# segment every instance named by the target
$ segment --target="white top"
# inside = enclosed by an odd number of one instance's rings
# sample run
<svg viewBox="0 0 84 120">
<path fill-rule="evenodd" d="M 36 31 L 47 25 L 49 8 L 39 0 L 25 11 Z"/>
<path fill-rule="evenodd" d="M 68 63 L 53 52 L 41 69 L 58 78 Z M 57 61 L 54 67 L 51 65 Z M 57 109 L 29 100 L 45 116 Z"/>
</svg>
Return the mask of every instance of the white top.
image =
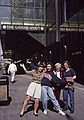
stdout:
<svg viewBox="0 0 84 120">
<path fill-rule="evenodd" d="M 56 73 L 54 70 L 54 74 L 60 79 L 61 79 L 60 71 L 56 71 Z"/>
<path fill-rule="evenodd" d="M 8 73 L 11 72 L 16 72 L 17 70 L 17 66 L 13 63 L 11 63 L 8 68 Z"/>
<path fill-rule="evenodd" d="M 61 79 L 60 75 L 60 71 L 58 72 L 56 72 L 57 77 Z"/>
</svg>

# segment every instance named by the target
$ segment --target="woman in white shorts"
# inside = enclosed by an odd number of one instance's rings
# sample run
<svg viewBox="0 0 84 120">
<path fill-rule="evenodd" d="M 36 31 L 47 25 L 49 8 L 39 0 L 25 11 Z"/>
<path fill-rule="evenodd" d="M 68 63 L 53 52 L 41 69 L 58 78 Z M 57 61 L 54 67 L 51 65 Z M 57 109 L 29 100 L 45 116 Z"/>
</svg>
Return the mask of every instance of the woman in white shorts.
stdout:
<svg viewBox="0 0 84 120">
<path fill-rule="evenodd" d="M 24 114 L 24 112 L 28 103 L 32 96 L 33 98 L 34 96 L 34 102 L 35 100 L 34 105 L 34 115 L 37 116 L 38 116 L 37 109 L 38 111 L 39 102 L 41 95 L 41 81 L 43 77 L 47 77 L 50 81 L 51 80 L 51 76 L 48 74 L 44 73 L 43 68 L 42 64 L 41 66 L 40 64 L 36 69 L 29 71 L 27 71 L 27 70 L 24 65 L 25 64 L 20 64 L 20 65 L 28 75 L 32 75 L 32 78 L 33 80 L 30 84 L 28 88 L 26 93 L 26 97 L 24 101 L 23 105 L 20 115 L 21 118 Z"/>
</svg>

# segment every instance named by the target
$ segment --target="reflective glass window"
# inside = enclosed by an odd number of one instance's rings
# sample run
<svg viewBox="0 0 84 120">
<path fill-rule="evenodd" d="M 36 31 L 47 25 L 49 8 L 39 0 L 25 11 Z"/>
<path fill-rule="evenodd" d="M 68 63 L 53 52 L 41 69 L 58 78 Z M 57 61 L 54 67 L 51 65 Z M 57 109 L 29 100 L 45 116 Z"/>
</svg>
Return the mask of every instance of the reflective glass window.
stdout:
<svg viewBox="0 0 84 120">
<path fill-rule="evenodd" d="M 37 8 L 35 10 L 35 19 L 44 19 L 44 9 L 39 8 L 41 9 Z"/>
<path fill-rule="evenodd" d="M 3 21 L 6 22 L 11 22 L 11 8 L 10 7 L 6 7 L 0 6 L 0 18 L 2 23 Z"/>
<path fill-rule="evenodd" d="M 0 5 L 11 5 L 11 1 L 13 0 L 0 0 Z"/>
<path fill-rule="evenodd" d="M 13 23 L 16 22 L 14 23 L 18 22 L 23 23 L 24 13 L 25 9 L 24 8 L 12 7 L 12 21 Z"/>
<path fill-rule="evenodd" d="M 30 19 L 34 19 L 34 11 L 35 13 L 34 9 L 30 8 L 32 9 L 25 9 L 24 14 L 24 19 L 27 19 L 25 20 Z"/>
</svg>

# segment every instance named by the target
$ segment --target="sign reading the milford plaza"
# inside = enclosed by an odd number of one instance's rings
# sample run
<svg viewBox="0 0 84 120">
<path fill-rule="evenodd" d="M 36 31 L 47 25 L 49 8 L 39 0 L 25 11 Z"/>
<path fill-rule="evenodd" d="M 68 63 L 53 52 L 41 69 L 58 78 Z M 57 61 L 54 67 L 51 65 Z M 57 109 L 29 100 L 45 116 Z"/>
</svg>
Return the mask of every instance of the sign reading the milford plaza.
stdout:
<svg viewBox="0 0 84 120">
<path fill-rule="evenodd" d="M 33 30 L 37 31 L 39 30 L 43 31 L 44 30 L 44 26 L 34 26 L 22 25 L 12 25 L 6 24 L 2 24 L 1 27 L 1 29 L 8 30 L 24 30 L 35 31 Z"/>
<path fill-rule="evenodd" d="M 71 31 L 75 31 L 84 32 L 84 28 L 72 27 L 60 27 L 60 31 L 69 31 L 67 32 Z"/>
</svg>

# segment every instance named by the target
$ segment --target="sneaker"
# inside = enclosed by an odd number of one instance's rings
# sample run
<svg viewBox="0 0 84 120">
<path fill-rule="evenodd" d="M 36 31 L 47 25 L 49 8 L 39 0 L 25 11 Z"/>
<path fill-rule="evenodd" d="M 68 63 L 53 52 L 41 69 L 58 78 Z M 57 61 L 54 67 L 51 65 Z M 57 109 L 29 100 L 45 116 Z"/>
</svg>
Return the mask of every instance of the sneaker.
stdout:
<svg viewBox="0 0 84 120">
<path fill-rule="evenodd" d="M 61 110 L 59 110 L 59 113 L 64 116 L 66 114 Z"/>
<path fill-rule="evenodd" d="M 46 108 L 44 111 L 45 116 L 47 113 L 48 113 Z"/>
<path fill-rule="evenodd" d="M 74 110 L 72 110 L 71 109 L 70 114 L 73 114 L 74 112 Z"/>
</svg>

